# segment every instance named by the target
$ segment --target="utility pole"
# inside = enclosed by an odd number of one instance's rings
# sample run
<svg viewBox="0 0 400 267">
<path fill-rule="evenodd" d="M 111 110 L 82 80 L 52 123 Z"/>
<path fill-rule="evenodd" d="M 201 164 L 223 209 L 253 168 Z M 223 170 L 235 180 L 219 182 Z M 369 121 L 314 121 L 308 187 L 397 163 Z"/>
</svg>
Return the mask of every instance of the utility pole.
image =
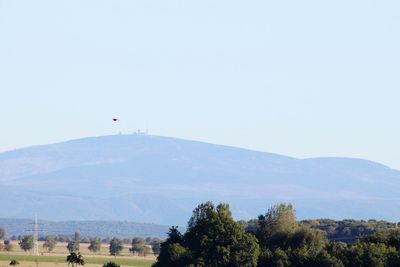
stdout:
<svg viewBox="0 0 400 267">
<path fill-rule="evenodd" d="M 33 255 L 38 256 L 39 256 L 39 252 L 38 237 L 39 228 L 38 226 L 37 215 L 35 214 L 33 229 L 33 237 L 34 241 L 33 250 Z"/>
</svg>

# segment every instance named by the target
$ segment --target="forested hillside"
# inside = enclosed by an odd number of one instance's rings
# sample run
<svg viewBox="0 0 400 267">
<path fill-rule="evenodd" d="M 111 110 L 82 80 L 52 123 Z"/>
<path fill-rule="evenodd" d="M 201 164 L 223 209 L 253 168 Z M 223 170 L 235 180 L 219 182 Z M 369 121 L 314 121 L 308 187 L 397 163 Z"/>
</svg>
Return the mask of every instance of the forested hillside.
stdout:
<svg viewBox="0 0 400 267">
<path fill-rule="evenodd" d="M 364 237 L 377 233 L 381 233 L 388 230 L 392 230 L 397 228 L 397 224 L 385 221 L 369 220 L 368 221 L 362 220 L 353 220 L 349 219 L 345 220 L 337 221 L 329 219 L 317 219 L 313 220 L 309 220 L 301 221 L 301 223 L 314 229 L 320 230 L 324 232 L 327 238 L 332 241 L 339 242 L 354 243 L 357 238 Z"/>
<path fill-rule="evenodd" d="M 321 231 L 328 240 L 335 242 L 354 243 L 358 238 L 365 237 L 372 235 L 376 233 L 381 233 L 390 230 L 396 229 L 396 223 L 380 220 L 374 220 L 372 219 L 367 221 L 363 220 L 357 220 L 349 219 L 343 220 L 321 219 L 312 219 L 306 220 L 299 221 L 299 224 L 305 226 L 309 228 L 314 229 Z M 249 221 L 239 221 L 239 222 L 245 230 L 249 232 L 256 233 L 258 229 L 259 223 L 259 219 L 254 219 Z"/>
</svg>

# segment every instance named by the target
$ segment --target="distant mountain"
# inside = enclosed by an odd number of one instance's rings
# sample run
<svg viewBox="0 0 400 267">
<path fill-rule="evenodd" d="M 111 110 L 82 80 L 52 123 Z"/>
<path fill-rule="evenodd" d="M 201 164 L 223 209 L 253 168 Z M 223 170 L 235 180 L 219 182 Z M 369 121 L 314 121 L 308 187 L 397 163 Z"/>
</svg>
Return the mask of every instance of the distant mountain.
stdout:
<svg viewBox="0 0 400 267">
<path fill-rule="evenodd" d="M 169 228 L 168 226 L 146 223 L 139 223 L 119 221 L 64 221 L 54 222 L 54 221 L 38 220 L 39 237 L 44 237 L 48 235 L 58 236 L 59 235 L 73 235 L 76 231 L 83 237 L 99 237 L 103 238 L 112 237 L 128 238 L 139 237 L 154 237 L 165 238 Z M 14 219 L 0 218 L 0 227 L 5 227 L 9 238 L 13 236 L 26 235 L 31 233 L 33 228 L 33 219 Z"/>
<path fill-rule="evenodd" d="M 292 202 L 297 210 L 299 218 L 324 217 L 337 218 L 374 218 L 398 221 L 400 217 L 400 172 L 367 160 L 344 158 L 323 158 L 299 159 L 275 154 L 173 138 L 138 134 L 84 138 L 61 143 L 26 148 L 0 153 L 0 204 L 0 217 L 20 218 L 32 217 L 35 212 L 41 219 L 58 220 L 120 220 L 157 223 L 171 225 L 185 225 L 193 209 L 197 204 L 208 200 L 230 203 L 235 219 L 255 218 L 258 214 L 265 212 L 270 205 L 279 202 Z"/>
</svg>

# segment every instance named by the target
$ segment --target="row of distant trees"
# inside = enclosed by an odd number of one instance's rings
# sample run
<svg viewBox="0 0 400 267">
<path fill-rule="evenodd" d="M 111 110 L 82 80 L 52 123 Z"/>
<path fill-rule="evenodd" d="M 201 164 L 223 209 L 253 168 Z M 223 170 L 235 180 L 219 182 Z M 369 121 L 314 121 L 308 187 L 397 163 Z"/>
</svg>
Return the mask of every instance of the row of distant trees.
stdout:
<svg viewBox="0 0 400 267">
<path fill-rule="evenodd" d="M 176 227 L 172 227 L 168 233 L 168 237 L 161 245 L 160 253 L 153 267 L 295 267 L 391 267 L 400 266 L 400 232 L 397 228 L 387 229 L 381 232 L 357 239 L 356 243 L 349 243 L 329 241 L 323 232 L 306 224 L 296 221 L 295 212 L 292 205 L 281 204 L 273 206 L 264 214 L 259 216 L 255 221 L 254 227 L 245 227 L 234 220 L 227 204 L 221 204 L 215 207 L 213 203 L 208 202 L 198 206 L 194 211 L 185 233 L 180 233 Z"/>
<path fill-rule="evenodd" d="M 300 224 L 322 231 L 329 240 L 338 241 L 342 241 L 348 243 L 354 243 L 357 238 L 361 236 L 366 236 L 399 226 L 396 223 L 379 220 L 361 220 L 347 219 L 343 220 L 319 219 L 311 219 L 307 220 L 299 221 Z M 79 243 L 91 243 L 93 239 L 100 239 L 100 242 L 108 245 L 113 237 L 99 238 L 100 237 L 81 236 L 78 232 L 79 239 Z M 75 234 L 65 235 L 67 234 L 50 235 L 50 237 L 58 242 L 68 242 L 76 240 L 76 232 Z M 257 228 L 258 224 L 258 219 L 254 219 L 247 221 L 238 221 L 245 229 L 247 231 L 251 232 L 253 228 Z M 13 235 L 6 239 L 19 241 L 23 239 L 24 235 Z M 0 227 L 0 240 L 4 240 L 6 236 L 6 232 L 4 227 Z M 121 239 L 125 245 L 131 244 L 132 240 L 131 238 L 121 238 Z M 153 240 L 152 236 L 145 238 L 145 244 L 150 245 Z M 46 241 L 49 237 L 49 235 L 45 236 L 39 236 L 39 241 Z"/>
<path fill-rule="evenodd" d="M 141 237 L 136 237 L 131 240 L 131 248 L 128 250 L 133 254 L 146 256 L 152 253 L 157 254 L 159 253 L 162 240 L 158 238 L 145 239 Z M 109 254 L 115 256 L 120 255 L 124 247 L 124 240 L 117 237 L 113 237 L 109 242 Z M 101 250 L 101 244 L 102 243 L 100 238 L 96 237 L 90 239 L 88 248 L 91 252 L 95 253 Z M 79 251 L 80 244 L 79 241 L 79 237 L 77 233 L 74 240 L 68 242 L 67 248 L 70 252 Z M 46 244 L 47 240 L 43 243 Z"/>
<path fill-rule="evenodd" d="M 157 238 L 151 238 L 135 237 L 129 240 L 131 245 L 130 252 L 136 255 L 141 255 L 145 256 L 153 253 L 158 254 L 160 250 L 161 239 Z M 114 256 L 119 255 L 122 251 L 128 239 L 122 239 L 115 237 L 107 240 L 109 244 L 109 253 Z M 67 248 L 70 253 L 79 251 L 82 239 L 79 233 L 76 232 L 71 239 L 67 242 Z M 33 249 L 34 243 L 33 235 L 26 235 L 21 238 L 18 244 L 22 250 L 29 251 Z M 49 235 L 44 238 L 43 246 L 48 252 L 52 252 L 55 248 L 58 242 L 55 236 Z M 93 238 L 89 238 L 89 243 L 88 250 L 95 253 L 100 251 L 103 240 L 97 236 Z M 9 240 L 0 241 L 0 250 L 13 251 L 13 245 Z M 6 235 L 6 231 L 4 228 L 0 228 L 0 240 L 4 239 Z"/>
<path fill-rule="evenodd" d="M 78 233 L 73 233 L 75 234 L 67 235 L 63 234 L 55 235 L 50 235 L 39 236 L 38 240 L 41 241 L 46 241 L 46 239 L 50 236 L 56 240 L 58 242 L 67 242 L 76 240 L 75 235 L 78 234 L 79 238 L 79 243 L 86 243 L 86 244 L 90 243 L 92 239 L 97 238 L 99 239 L 101 243 L 110 243 L 111 239 L 115 237 L 105 237 L 105 238 L 86 236 L 82 236 Z M 26 235 L 13 235 L 9 237 L 8 236 L 7 240 L 19 241 L 23 239 Z M 160 239 L 157 237 L 148 237 L 144 238 L 146 244 L 150 244 L 151 243 L 153 239 Z M 120 238 L 126 246 L 126 244 L 131 244 L 132 240 L 132 238 Z M 5 232 L 5 227 L 0 227 L 0 232 L 2 228 Z"/>
</svg>

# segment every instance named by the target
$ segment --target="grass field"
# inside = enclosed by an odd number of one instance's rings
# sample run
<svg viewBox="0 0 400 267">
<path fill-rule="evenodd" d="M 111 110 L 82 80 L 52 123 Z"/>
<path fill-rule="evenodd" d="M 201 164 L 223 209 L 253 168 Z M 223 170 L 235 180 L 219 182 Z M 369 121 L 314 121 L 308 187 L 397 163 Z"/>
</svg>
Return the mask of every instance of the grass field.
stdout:
<svg viewBox="0 0 400 267">
<path fill-rule="evenodd" d="M 13 241 L 14 249 L 10 252 L 6 252 L 4 251 L 0 252 L 0 267 L 6 266 L 9 267 L 9 262 L 14 259 L 20 262 L 19 267 L 48 267 L 53 266 L 66 267 L 66 257 L 69 253 L 67 249 L 66 250 L 67 243 L 58 243 L 55 249 L 50 254 L 43 249 L 41 242 L 39 245 L 39 251 L 41 256 L 37 256 L 29 255 L 28 253 L 21 250 L 17 242 Z M 108 244 L 102 244 L 100 252 L 93 253 L 88 250 L 88 244 L 80 244 L 80 251 L 84 257 L 85 261 L 85 266 L 90 267 L 99 266 L 101 267 L 105 262 L 112 261 L 116 262 L 122 266 L 149 267 L 155 262 L 155 256 L 151 255 L 146 257 L 140 256 L 134 256 L 129 253 L 129 246 L 125 247 L 120 256 L 114 257 L 109 255 Z"/>
<path fill-rule="evenodd" d="M 67 263 L 53 264 L 55 263 L 47 262 L 42 262 L 44 263 L 39 263 L 38 266 L 43 267 L 52 267 L 56 266 L 61 267 L 68 267 Z M 20 264 L 16 266 L 21 267 L 36 267 L 36 263 L 34 262 L 20 262 Z M 10 267 L 9 265 L 9 261 L 0 261 L 0 267 Z M 85 264 L 84 267 L 99 267 L 99 265 L 91 264 Z M 71 266 L 72 265 L 68 266 L 71 267 Z"/>
<path fill-rule="evenodd" d="M 9 262 L 14 259 L 20 262 L 20 267 L 27 267 L 29 266 L 34 267 L 38 266 L 42 267 L 53 266 L 58 266 L 62 267 L 67 266 L 66 261 L 66 256 L 42 256 L 20 255 L 4 254 L 0 254 L 0 266 L 8 266 Z M 100 257 L 84 257 L 85 261 L 85 265 L 90 267 L 95 266 L 101 266 L 105 263 L 109 261 L 113 261 L 123 266 L 149 267 L 153 264 L 154 260 L 146 259 L 129 258 Z"/>
</svg>

